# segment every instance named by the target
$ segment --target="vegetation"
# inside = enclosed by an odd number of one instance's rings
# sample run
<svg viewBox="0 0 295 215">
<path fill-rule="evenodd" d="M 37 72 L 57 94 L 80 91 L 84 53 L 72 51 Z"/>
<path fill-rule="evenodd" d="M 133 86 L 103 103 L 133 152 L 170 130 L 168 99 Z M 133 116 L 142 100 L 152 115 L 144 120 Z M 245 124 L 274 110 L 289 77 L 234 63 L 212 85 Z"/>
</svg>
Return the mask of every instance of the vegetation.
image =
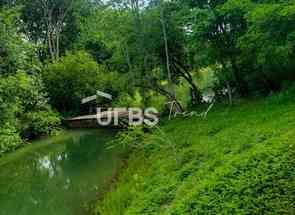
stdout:
<svg viewBox="0 0 295 215">
<path fill-rule="evenodd" d="M 295 166 L 294 153 L 294 103 L 294 90 L 281 94 L 275 95 L 264 100 L 240 101 L 232 108 L 221 104 L 215 107 L 205 119 L 194 117 L 188 119 L 178 118 L 162 125 L 162 131 L 155 129 L 153 133 L 144 135 L 137 131 L 130 133 L 127 139 L 125 134 L 120 136 L 120 141 L 137 149 L 129 156 L 127 169 L 123 171 L 117 183 L 102 201 L 97 202 L 96 214 L 112 215 L 123 214 L 269 214 L 294 214 L 294 170 Z M 166 150 L 169 142 L 175 145 L 175 150 Z M 175 160 L 176 156 L 179 160 Z"/>
<path fill-rule="evenodd" d="M 47 0 L 37 1 L 33 0 L 27 1 L 17 0 L 15 1 L 2 1 L 1 6 L 1 71 L 5 76 L 15 74 L 18 70 L 22 70 L 29 75 L 37 73 L 45 84 L 50 103 L 54 109 L 66 116 L 79 114 L 80 110 L 80 101 L 83 97 L 93 94 L 98 89 L 106 91 L 114 96 L 113 105 L 126 104 L 130 106 L 136 104 L 142 107 L 151 106 L 156 100 L 156 106 L 163 112 L 167 111 L 165 104 L 174 101 L 178 112 L 185 111 L 188 107 L 202 103 L 202 92 L 209 88 L 219 95 L 225 88 L 231 101 L 233 96 L 266 95 L 281 89 L 286 81 L 294 81 L 294 28 L 295 12 L 294 1 L 271 1 L 233 0 L 209 2 L 205 1 L 187 1 L 177 0 L 169 1 L 157 0 L 143 1 L 137 0 L 127 1 L 123 0 L 115 1 Z M 212 80 L 204 85 L 200 80 Z"/>
<path fill-rule="evenodd" d="M 97 207 L 97 214 L 163 214 L 234 213 L 271 213 L 294 213 L 293 189 L 292 128 L 293 101 L 291 88 L 295 79 L 295 0 L 289 0 L 91 0 L 1 0 L 0 5 L 0 156 L 16 149 L 32 138 L 51 134 L 60 127 L 64 118 L 85 114 L 85 108 L 81 104 L 82 99 L 92 95 L 98 90 L 112 94 L 113 98 L 109 105 L 113 107 L 155 107 L 166 122 L 158 128 L 132 128 L 119 136 L 119 144 L 126 145 L 131 157 L 127 168 L 112 192 L 106 195 Z M 197 114 L 204 106 L 205 101 L 211 103 L 207 113 Z M 175 114 L 182 117 L 172 121 L 168 120 Z"/>
<path fill-rule="evenodd" d="M 47 65 L 42 74 L 48 91 L 51 96 L 51 102 L 53 106 L 65 113 L 72 111 L 78 112 L 81 102 L 81 98 L 83 98 L 96 93 L 95 89 L 100 89 L 106 87 L 99 83 L 104 82 L 106 74 L 105 69 L 97 64 L 86 52 L 79 52 L 75 53 L 69 53 L 64 57 L 60 58 L 58 62 L 54 62 Z"/>
<path fill-rule="evenodd" d="M 23 142 L 22 138 L 30 138 L 39 135 L 49 134 L 60 125 L 59 115 L 52 111 L 51 107 L 48 104 L 48 100 L 41 81 L 39 77 L 34 75 L 29 76 L 24 72 L 19 71 L 15 75 L 11 75 L 7 77 L 1 77 L 0 82 L 0 99 L 1 103 L 0 108 L 0 123 L 1 121 L 0 130 L 0 154 L 4 152 L 10 151 L 20 146 Z"/>
</svg>

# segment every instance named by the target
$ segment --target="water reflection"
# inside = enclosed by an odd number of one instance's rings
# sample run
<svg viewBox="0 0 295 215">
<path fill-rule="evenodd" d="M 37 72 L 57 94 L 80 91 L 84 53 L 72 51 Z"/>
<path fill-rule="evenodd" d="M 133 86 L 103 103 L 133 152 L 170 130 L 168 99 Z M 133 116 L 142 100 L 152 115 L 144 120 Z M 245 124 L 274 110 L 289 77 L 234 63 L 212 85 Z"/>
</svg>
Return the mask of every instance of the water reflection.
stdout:
<svg viewBox="0 0 295 215">
<path fill-rule="evenodd" d="M 98 185 L 108 179 L 111 175 L 115 168 L 116 162 L 116 153 L 105 150 L 104 143 L 113 135 L 102 133 L 93 132 L 89 133 L 76 133 L 69 138 L 63 140 L 62 143 L 52 144 L 47 144 L 43 147 L 36 150 L 32 146 L 32 151 L 26 154 L 21 158 L 0 167 L 0 215 L 38 215 L 42 214 L 59 215 L 72 215 L 81 209 L 80 205 L 86 200 L 93 198 Z"/>
</svg>

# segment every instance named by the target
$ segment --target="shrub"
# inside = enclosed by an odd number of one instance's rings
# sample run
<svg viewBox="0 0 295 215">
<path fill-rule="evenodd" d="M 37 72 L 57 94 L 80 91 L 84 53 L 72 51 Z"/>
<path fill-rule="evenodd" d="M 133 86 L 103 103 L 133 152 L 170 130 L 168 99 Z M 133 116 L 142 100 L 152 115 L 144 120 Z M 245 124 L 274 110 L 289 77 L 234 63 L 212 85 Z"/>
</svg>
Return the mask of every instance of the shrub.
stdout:
<svg viewBox="0 0 295 215">
<path fill-rule="evenodd" d="M 103 66 L 99 66 L 89 54 L 82 51 L 78 51 L 80 52 L 68 53 L 58 61 L 47 65 L 43 73 L 43 77 L 50 97 L 50 102 L 56 109 L 65 114 L 65 113 L 70 111 L 77 112 L 80 110 L 81 99 L 91 95 L 95 94 L 97 90 L 104 90 L 104 81 L 106 77 L 106 71 Z"/>
<path fill-rule="evenodd" d="M 12 151 L 22 144 L 23 142 L 15 127 L 10 125 L 8 123 L 1 127 L 0 128 L 0 158 L 2 154 L 6 152 Z"/>
<path fill-rule="evenodd" d="M 26 122 L 23 123 L 23 127 L 24 135 L 26 136 L 49 135 L 59 127 L 60 123 L 60 119 L 58 114 L 52 111 L 39 111 L 35 112 L 30 112 L 25 114 L 24 118 L 26 118 Z"/>
<path fill-rule="evenodd" d="M 1 153 L 13 150 L 23 143 L 20 137 L 31 137 L 44 134 L 50 134 L 54 129 L 58 127 L 60 123 L 60 119 L 58 115 L 54 113 L 48 103 L 47 95 L 44 91 L 43 83 L 38 75 L 29 75 L 24 72 L 20 71 L 13 75 L 0 77 L 0 155 Z"/>
</svg>

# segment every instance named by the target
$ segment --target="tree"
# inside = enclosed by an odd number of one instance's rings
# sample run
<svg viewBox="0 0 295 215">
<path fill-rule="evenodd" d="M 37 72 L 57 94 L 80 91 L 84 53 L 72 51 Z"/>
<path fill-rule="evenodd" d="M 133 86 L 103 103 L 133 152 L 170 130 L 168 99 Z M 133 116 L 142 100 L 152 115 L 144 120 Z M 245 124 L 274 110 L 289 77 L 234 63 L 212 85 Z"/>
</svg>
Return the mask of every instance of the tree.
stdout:
<svg viewBox="0 0 295 215">
<path fill-rule="evenodd" d="M 48 100 L 46 92 L 44 92 L 44 87 L 42 81 L 38 75 L 29 75 L 22 71 L 20 71 L 12 75 L 6 76 L 0 76 L 0 151 L 0 155 L 4 152 L 13 150 L 20 146 L 23 142 L 20 137 L 26 138 L 33 137 L 40 135 L 50 134 L 54 130 L 60 125 L 60 120 L 58 114 L 54 112 L 48 104 Z"/>
<path fill-rule="evenodd" d="M 0 10 L 0 74 L 8 74 L 15 73 L 18 69 L 22 69 L 27 70 L 32 69 L 31 65 L 35 60 L 35 56 L 33 48 L 34 48 L 32 44 L 27 41 L 25 41 L 23 36 L 18 32 L 18 28 L 20 24 L 19 12 L 18 8 L 4 8 Z"/>
<path fill-rule="evenodd" d="M 46 44 L 50 55 L 52 60 L 54 61 L 59 58 L 60 54 L 60 46 L 61 34 L 65 26 L 65 21 L 68 15 L 71 11 L 73 6 L 73 0 L 31 0 L 26 2 L 23 8 L 23 16 L 22 17 L 25 23 L 25 31 L 29 37 L 36 43 Z"/>
<path fill-rule="evenodd" d="M 295 20 L 295 5 L 293 1 L 286 1 L 283 3 L 271 3 L 255 4 L 250 12 L 246 17 L 249 27 L 245 35 L 239 38 L 238 44 L 240 49 L 242 50 L 241 61 L 245 64 L 251 65 L 252 70 L 248 72 L 250 77 L 252 89 L 253 88 L 261 87 L 266 94 L 272 91 L 280 89 L 284 80 L 294 80 L 294 70 L 295 66 L 294 62 L 295 50 L 294 46 L 295 38 L 294 24 Z"/>
<path fill-rule="evenodd" d="M 45 70 L 43 73 L 43 77 L 48 91 L 49 92 L 50 102 L 56 109 L 64 114 L 70 115 L 72 113 L 79 113 L 81 106 L 81 100 L 84 98 L 95 94 L 97 90 L 104 90 L 105 84 L 104 86 L 105 74 L 106 72 L 104 67 L 98 65 L 95 61 L 88 53 L 81 51 L 78 52 L 68 53 L 58 61 L 46 65 Z"/>
<path fill-rule="evenodd" d="M 76 40 L 80 31 L 79 24 L 85 17 L 89 16 L 91 11 L 100 4 L 98 0 L 17 0 L 18 4 L 21 5 L 21 18 L 23 22 L 22 31 L 28 38 L 30 41 L 39 46 L 39 56 L 41 60 L 47 59 L 48 55 L 53 62 L 68 50 L 73 48 L 73 44 Z"/>
<path fill-rule="evenodd" d="M 247 10 L 247 6 L 250 1 L 244 1 L 240 2 L 233 0 L 225 3 L 222 1 L 216 1 L 205 4 L 201 6 L 200 5 L 193 9 L 191 13 L 191 17 L 189 20 L 188 26 L 192 26 L 193 33 L 191 34 L 199 44 L 196 47 L 198 51 L 205 54 L 205 61 L 199 63 L 207 66 L 211 64 L 218 63 L 222 65 L 230 64 L 235 82 L 240 94 L 244 95 L 247 94 L 247 86 L 242 73 L 242 67 L 238 64 L 239 60 L 238 59 L 240 52 L 237 46 L 237 39 L 246 31 L 246 23 L 243 16 Z M 203 48 L 206 45 L 207 50 Z"/>
</svg>

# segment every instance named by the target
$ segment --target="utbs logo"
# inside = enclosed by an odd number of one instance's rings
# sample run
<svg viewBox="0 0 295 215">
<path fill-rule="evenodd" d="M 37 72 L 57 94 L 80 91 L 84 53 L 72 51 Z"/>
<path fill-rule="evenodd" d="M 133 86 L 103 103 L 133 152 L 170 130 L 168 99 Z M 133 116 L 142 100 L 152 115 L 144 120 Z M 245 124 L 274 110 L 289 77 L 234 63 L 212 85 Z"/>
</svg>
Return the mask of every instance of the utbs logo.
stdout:
<svg viewBox="0 0 295 215">
<path fill-rule="evenodd" d="M 96 108 L 96 116 L 98 124 L 104 126 L 108 126 L 112 124 L 116 126 L 120 124 L 120 121 L 124 121 L 128 120 L 128 124 L 134 126 L 142 125 L 144 124 L 149 126 L 153 126 L 158 125 L 159 121 L 158 115 L 159 113 L 156 108 L 152 108 L 152 107 L 145 109 L 144 110 L 140 108 L 126 108 L 122 107 L 124 108 Z M 107 99 L 109 100 L 113 100 L 112 95 L 99 91 L 97 91 L 96 95 L 95 95 L 82 99 L 82 104 L 91 103 L 89 102 L 97 101 L 97 97 L 102 97 Z"/>
<path fill-rule="evenodd" d="M 110 108 L 106 111 L 104 111 L 100 108 L 97 108 L 97 120 L 98 124 L 103 126 L 107 126 L 112 124 L 116 126 L 120 124 L 119 121 L 128 119 L 128 124 L 134 126 L 142 125 L 144 124 L 150 126 L 154 126 L 158 124 L 159 120 L 158 115 L 158 111 L 154 108 L 148 108 L 144 110 L 140 108 Z"/>
</svg>

